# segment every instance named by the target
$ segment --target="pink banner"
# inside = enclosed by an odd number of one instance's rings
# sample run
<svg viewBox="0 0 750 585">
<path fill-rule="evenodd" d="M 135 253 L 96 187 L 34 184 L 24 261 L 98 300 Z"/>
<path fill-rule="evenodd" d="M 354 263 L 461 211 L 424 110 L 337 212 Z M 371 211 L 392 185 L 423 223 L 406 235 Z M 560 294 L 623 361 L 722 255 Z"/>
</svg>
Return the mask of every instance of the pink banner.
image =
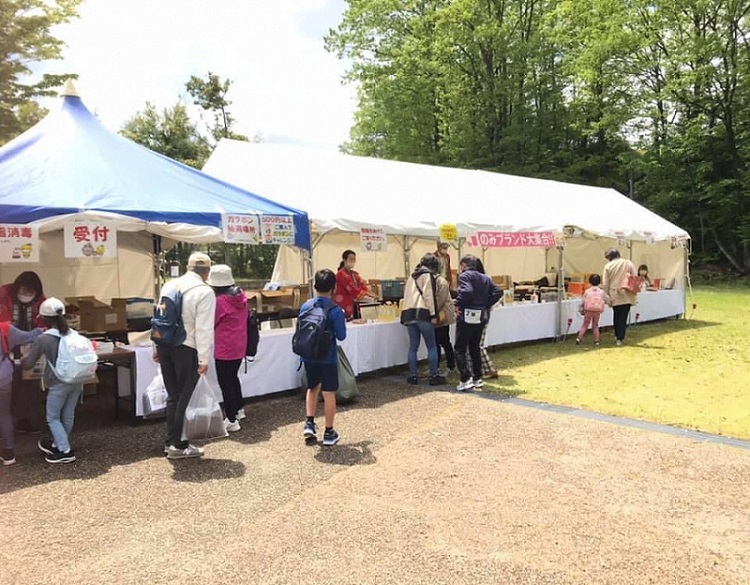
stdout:
<svg viewBox="0 0 750 585">
<path fill-rule="evenodd" d="M 469 238 L 469 245 L 475 247 L 489 248 L 502 247 L 537 247 L 552 248 L 556 246 L 555 236 L 553 232 L 496 232 L 480 231 Z"/>
</svg>

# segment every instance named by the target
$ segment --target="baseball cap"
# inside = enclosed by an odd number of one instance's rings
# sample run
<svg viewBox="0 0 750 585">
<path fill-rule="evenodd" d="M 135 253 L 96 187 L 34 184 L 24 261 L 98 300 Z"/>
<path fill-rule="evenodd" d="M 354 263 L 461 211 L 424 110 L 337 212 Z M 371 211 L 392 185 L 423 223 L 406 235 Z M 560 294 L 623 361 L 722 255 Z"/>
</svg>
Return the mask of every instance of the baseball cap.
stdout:
<svg viewBox="0 0 750 585">
<path fill-rule="evenodd" d="M 212 263 L 210 257 L 206 254 L 202 252 L 195 252 L 190 255 L 187 263 L 188 268 L 201 267 L 210 267 Z"/>
<path fill-rule="evenodd" d="M 50 297 L 41 303 L 39 311 L 42 316 L 47 317 L 54 317 L 58 315 L 65 315 L 65 306 L 62 301 L 54 297 Z"/>
</svg>

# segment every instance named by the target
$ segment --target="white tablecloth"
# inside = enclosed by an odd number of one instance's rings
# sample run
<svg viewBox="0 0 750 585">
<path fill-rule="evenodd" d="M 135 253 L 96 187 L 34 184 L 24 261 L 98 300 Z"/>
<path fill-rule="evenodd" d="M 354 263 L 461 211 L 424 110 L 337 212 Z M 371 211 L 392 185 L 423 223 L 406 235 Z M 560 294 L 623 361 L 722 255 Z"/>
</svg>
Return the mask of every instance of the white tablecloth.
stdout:
<svg viewBox="0 0 750 585">
<path fill-rule="evenodd" d="M 258 396 L 296 388 L 300 383 L 299 359 L 291 350 L 292 328 L 262 331 L 256 360 L 239 368 L 244 397 Z M 347 337 L 342 345 L 356 374 L 404 364 L 407 360 L 408 336 L 404 327 L 398 322 L 347 325 Z M 493 311 L 486 337 L 486 345 L 491 346 L 524 341 L 553 338 L 556 334 L 557 303 L 517 304 L 500 306 Z M 637 304 L 631 310 L 631 321 L 641 322 L 684 314 L 684 292 L 679 290 L 640 293 Z M 142 396 L 151 381 L 158 373 L 158 365 L 153 361 L 151 347 L 127 346 L 136 353 L 136 415 L 142 416 Z M 563 301 L 563 332 L 566 327 L 568 318 L 572 319 L 569 332 L 575 332 L 580 326 L 583 318 L 578 314 L 579 300 Z M 612 310 L 608 308 L 601 317 L 601 326 L 612 325 Z M 219 395 L 214 367 L 209 369 L 209 378 Z M 419 354 L 420 359 L 426 358 L 426 351 L 422 344 Z M 126 392 L 130 385 L 120 382 L 120 388 Z"/>
</svg>

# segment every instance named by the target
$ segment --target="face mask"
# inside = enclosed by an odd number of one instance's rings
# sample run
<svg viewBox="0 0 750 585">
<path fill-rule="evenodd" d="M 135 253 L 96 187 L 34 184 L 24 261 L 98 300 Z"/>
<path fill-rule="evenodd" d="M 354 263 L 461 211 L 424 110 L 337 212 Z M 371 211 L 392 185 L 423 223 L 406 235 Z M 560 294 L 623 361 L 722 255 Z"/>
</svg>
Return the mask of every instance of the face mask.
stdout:
<svg viewBox="0 0 750 585">
<path fill-rule="evenodd" d="M 641 276 L 645 276 L 647 275 L 647 271 L 640 271 L 639 274 Z"/>
<path fill-rule="evenodd" d="M 346 264 L 346 268 L 349 270 L 353 270 L 355 266 L 355 263 L 351 263 L 347 262 Z"/>
<path fill-rule="evenodd" d="M 18 299 L 20 303 L 25 304 L 31 303 L 34 299 L 36 295 L 18 295 Z"/>
</svg>

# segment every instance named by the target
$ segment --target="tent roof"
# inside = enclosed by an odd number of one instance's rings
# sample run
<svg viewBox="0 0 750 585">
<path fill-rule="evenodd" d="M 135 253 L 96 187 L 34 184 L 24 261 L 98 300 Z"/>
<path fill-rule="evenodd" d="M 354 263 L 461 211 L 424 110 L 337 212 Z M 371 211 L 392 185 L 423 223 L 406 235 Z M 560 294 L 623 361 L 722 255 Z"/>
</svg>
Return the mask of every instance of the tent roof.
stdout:
<svg viewBox="0 0 750 585">
<path fill-rule="evenodd" d="M 622 237 L 633 240 L 668 240 L 673 237 L 688 238 L 687 232 L 614 190 L 473 170 L 449 168 L 354 156 L 293 146 L 254 144 L 222 139 L 204 167 L 204 171 L 248 189 L 258 190 L 290 205 L 304 207 L 312 220 L 315 232 L 324 233 L 332 230 L 355 231 L 367 226 L 383 227 L 387 233 L 436 238 L 439 224 L 457 224 L 460 236 L 469 236 L 479 230 L 500 231 L 551 231 L 561 235 L 565 226 L 574 226 L 579 233 L 613 238 Z"/>
<path fill-rule="evenodd" d="M 294 217 L 297 246 L 310 249 L 308 215 L 295 208 L 279 204 L 224 182 L 152 151 L 106 129 L 73 92 L 69 90 L 59 106 L 35 126 L 0 148 L 0 216 L 3 222 L 24 224 L 36 223 L 43 229 L 59 228 L 61 218 L 72 215 L 122 220 L 121 229 L 141 229 L 189 241 L 215 241 L 220 239 L 221 213 L 228 213 Z"/>
</svg>

